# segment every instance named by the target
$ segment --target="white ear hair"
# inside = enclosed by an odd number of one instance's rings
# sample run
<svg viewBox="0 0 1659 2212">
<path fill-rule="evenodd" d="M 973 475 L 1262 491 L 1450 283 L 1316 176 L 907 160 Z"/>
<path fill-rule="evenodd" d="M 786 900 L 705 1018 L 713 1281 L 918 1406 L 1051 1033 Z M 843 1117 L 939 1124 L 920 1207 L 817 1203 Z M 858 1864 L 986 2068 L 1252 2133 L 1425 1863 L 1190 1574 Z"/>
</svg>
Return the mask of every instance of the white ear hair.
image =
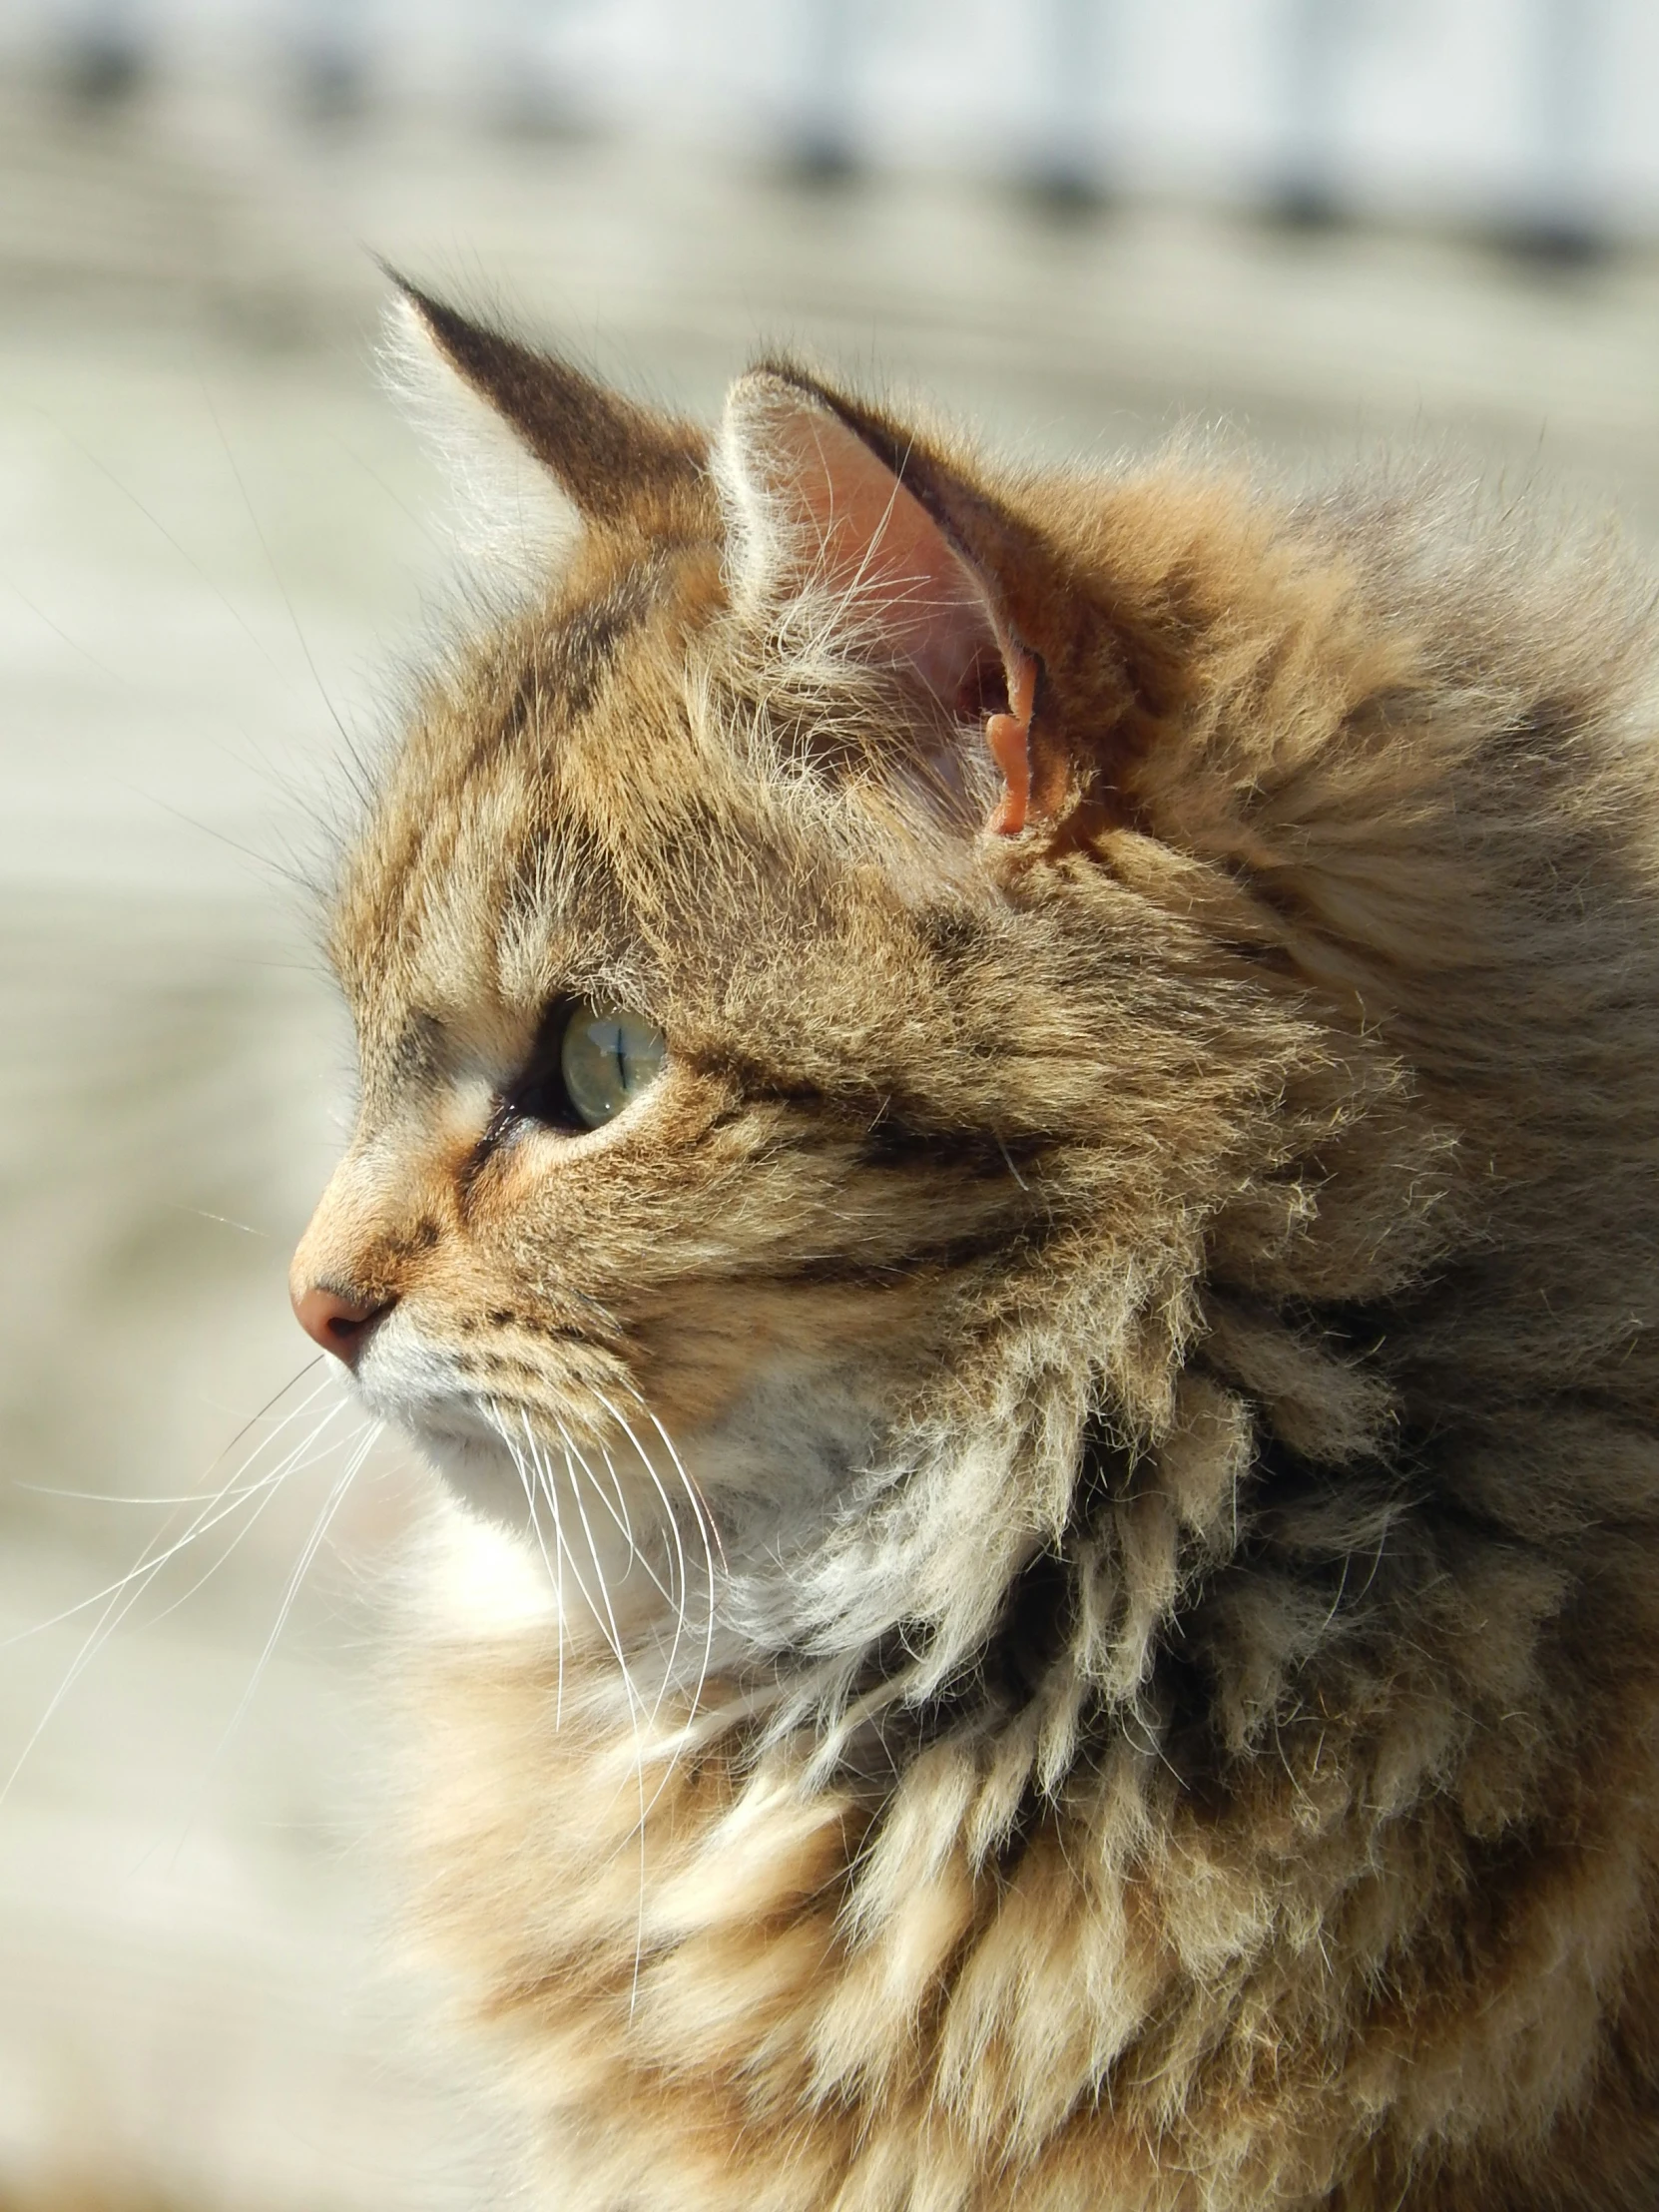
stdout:
<svg viewBox="0 0 1659 2212">
<path fill-rule="evenodd" d="M 542 582 L 565 565 L 581 535 L 584 521 L 574 503 L 498 412 L 461 376 L 439 346 L 414 300 L 400 293 L 389 302 L 378 355 L 385 383 L 443 469 L 451 491 L 451 530 L 466 559 L 512 587 Z"/>
<path fill-rule="evenodd" d="M 752 374 L 741 377 L 730 389 L 711 456 L 711 471 L 725 521 L 725 565 L 728 590 L 739 614 L 754 617 L 802 568 L 802 522 L 781 488 L 788 476 L 788 462 L 781 450 L 781 421 L 795 396 L 782 393 L 773 377 Z"/>
</svg>

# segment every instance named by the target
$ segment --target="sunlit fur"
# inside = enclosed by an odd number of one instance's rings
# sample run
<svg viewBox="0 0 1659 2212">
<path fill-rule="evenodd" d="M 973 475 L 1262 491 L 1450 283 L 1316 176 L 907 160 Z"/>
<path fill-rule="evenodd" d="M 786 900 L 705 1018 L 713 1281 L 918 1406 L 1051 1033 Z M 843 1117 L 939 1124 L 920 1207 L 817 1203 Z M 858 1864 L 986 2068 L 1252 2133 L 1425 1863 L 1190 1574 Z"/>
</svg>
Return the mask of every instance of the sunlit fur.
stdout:
<svg viewBox="0 0 1659 2212">
<path fill-rule="evenodd" d="M 1651 1925 L 1658 1858 L 1659 793 L 1647 590 L 1602 542 L 1570 543 L 1444 484 L 1382 480 L 1301 504 L 1183 459 L 1113 474 L 1008 470 L 800 379 L 785 365 L 740 388 L 712 475 L 679 425 L 536 593 L 432 674 L 341 879 L 332 943 L 362 1039 L 362 1122 L 300 1254 L 299 1273 L 391 1307 L 357 1365 L 369 1406 L 413 1428 L 472 1499 L 435 1547 L 430 1618 L 401 1661 L 417 1745 L 407 1811 L 420 1936 L 498 2044 L 536 2139 L 536 2188 L 570 2212 L 1638 2212 L 1659 2193 L 1659 1991 Z M 979 734 L 880 647 L 884 621 L 768 499 L 791 465 L 766 425 L 793 408 L 846 427 L 905 474 L 1047 676 L 1031 738 L 1043 803 L 1020 835 L 986 833 L 999 787 Z M 484 1141 L 551 1001 L 584 992 L 625 1002 L 670 1040 L 660 1083 L 591 1137 L 524 1123 Z"/>
</svg>

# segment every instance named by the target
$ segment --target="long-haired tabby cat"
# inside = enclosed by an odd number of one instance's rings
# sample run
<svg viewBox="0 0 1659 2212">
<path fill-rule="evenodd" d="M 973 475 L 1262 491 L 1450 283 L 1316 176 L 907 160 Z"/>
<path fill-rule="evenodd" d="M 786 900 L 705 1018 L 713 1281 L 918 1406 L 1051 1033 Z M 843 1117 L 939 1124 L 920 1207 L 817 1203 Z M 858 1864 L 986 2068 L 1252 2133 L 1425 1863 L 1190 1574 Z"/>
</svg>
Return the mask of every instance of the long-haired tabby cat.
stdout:
<svg viewBox="0 0 1659 2212">
<path fill-rule="evenodd" d="M 427 681 L 341 879 L 332 949 L 361 1037 L 361 1119 L 294 1263 L 300 1319 L 452 1478 L 436 1605 L 409 1686 L 424 1749 L 408 1820 L 425 1934 L 495 2036 L 528 2115 L 546 2202 L 578 2212 L 1635 2212 L 1659 2202 L 1659 701 L 1649 593 L 1603 542 L 1569 547 L 1412 478 L 1294 501 L 1188 459 L 1111 474 L 1007 468 L 777 361 L 741 378 L 712 439 L 410 290 L 401 309 L 433 368 L 518 453 L 560 527 L 498 610 Z"/>
</svg>

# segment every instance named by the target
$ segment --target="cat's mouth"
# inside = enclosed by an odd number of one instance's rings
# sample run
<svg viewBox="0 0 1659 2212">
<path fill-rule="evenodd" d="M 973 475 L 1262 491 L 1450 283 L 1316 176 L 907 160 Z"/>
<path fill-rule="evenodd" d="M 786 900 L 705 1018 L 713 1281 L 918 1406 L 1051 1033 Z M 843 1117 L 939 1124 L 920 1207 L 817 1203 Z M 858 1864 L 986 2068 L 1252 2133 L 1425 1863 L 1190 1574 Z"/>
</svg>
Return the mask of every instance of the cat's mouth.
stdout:
<svg viewBox="0 0 1659 2212">
<path fill-rule="evenodd" d="M 409 1434 L 463 1505 L 515 1541 L 531 1569 L 552 1581 L 560 1611 L 582 1610 L 613 1634 L 625 1619 L 703 1617 L 729 1571 L 754 1573 L 808 1541 L 871 1463 L 889 1421 L 876 1377 L 865 1362 L 830 1356 L 759 1359 L 741 1394 L 712 1421 L 684 1423 L 613 1378 L 604 1388 L 574 1381 L 566 1393 L 546 1380 L 491 1389 L 469 1371 L 471 1356 L 426 1342 L 402 1312 L 379 1327 L 354 1366 L 355 1382 L 368 1408 Z"/>
<path fill-rule="evenodd" d="M 353 1380 L 366 1407 L 410 1436 L 465 1506 L 511 1536 L 553 1585 L 560 1611 L 585 1610 L 604 1632 L 657 1611 L 679 1618 L 709 1605 L 713 1562 L 723 1546 L 713 1511 L 665 1424 L 638 1394 L 618 1383 L 559 1391 L 545 1381 L 531 1388 L 517 1376 L 494 1388 L 474 1372 L 471 1355 L 433 1346 L 398 1312 L 378 1328 L 353 1367 Z"/>
</svg>

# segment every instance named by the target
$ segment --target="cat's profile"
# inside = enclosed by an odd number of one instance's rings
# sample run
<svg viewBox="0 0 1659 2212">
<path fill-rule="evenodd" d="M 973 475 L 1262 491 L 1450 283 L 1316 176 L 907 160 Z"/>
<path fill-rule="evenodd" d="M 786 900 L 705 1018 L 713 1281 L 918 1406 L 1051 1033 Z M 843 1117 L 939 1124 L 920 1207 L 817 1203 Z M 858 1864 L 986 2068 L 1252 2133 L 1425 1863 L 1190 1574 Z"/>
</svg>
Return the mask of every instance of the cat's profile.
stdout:
<svg viewBox="0 0 1659 2212">
<path fill-rule="evenodd" d="M 498 2043 L 531 2122 L 544 2201 L 572 2212 L 1637 2212 L 1659 2200 L 1659 654 L 1647 588 L 1603 542 L 1572 546 L 1415 478 L 1295 501 L 1189 459 L 1112 474 L 1006 469 L 778 363 L 741 378 L 712 439 L 411 291 L 402 304 L 416 343 L 517 453 L 555 525 L 508 603 L 430 677 L 341 877 L 332 946 L 361 1037 L 361 1124 L 294 1262 L 300 1317 L 455 1485 L 425 1642 L 406 1662 L 423 1750 L 408 1817 L 423 1931 Z"/>
</svg>

